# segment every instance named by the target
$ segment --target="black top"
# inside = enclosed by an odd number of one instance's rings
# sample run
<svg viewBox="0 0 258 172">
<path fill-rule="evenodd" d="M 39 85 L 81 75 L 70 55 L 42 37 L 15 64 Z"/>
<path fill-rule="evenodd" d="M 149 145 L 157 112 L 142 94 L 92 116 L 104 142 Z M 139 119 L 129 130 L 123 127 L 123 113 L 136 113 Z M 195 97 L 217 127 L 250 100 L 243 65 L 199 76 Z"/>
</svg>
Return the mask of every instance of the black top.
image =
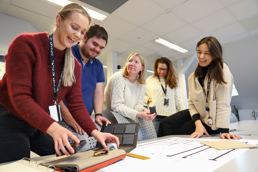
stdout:
<svg viewBox="0 0 258 172">
<path fill-rule="evenodd" d="M 203 77 L 199 77 L 198 80 L 201 86 L 202 86 L 203 88 L 204 84 L 203 82 L 207 74 L 208 68 L 209 70 L 209 65 L 205 67 L 202 67 L 203 70 L 202 71 Z"/>
</svg>

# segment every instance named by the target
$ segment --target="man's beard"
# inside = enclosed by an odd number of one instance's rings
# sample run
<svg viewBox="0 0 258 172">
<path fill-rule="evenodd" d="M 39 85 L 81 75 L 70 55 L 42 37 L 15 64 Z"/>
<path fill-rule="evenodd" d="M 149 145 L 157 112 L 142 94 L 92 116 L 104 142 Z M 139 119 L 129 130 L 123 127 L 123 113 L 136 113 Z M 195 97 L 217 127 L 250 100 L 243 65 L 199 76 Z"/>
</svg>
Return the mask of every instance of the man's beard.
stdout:
<svg viewBox="0 0 258 172">
<path fill-rule="evenodd" d="M 83 56 L 90 60 L 91 59 L 95 58 L 97 56 L 92 57 L 89 52 L 91 51 L 87 52 L 86 49 L 82 49 L 82 52 Z"/>
</svg>

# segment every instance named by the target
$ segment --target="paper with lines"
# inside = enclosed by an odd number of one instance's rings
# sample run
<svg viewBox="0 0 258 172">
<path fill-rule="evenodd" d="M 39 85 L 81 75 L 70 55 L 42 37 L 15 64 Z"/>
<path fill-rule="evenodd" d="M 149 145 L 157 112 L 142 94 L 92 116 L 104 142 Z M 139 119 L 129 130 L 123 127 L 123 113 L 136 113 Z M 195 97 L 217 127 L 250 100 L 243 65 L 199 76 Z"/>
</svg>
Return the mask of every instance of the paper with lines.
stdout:
<svg viewBox="0 0 258 172">
<path fill-rule="evenodd" d="M 152 159 L 144 160 L 137 159 L 135 158 L 127 157 L 123 160 L 102 169 L 98 172 L 115 172 L 120 170 L 118 169 L 123 169 L 123 172 L 129 172 L 146 171 L 150 172 L 165 171 L 191 171 L 206 172 L 213 171 L 234 158 L 249 149 L 238 149 L 218 150 L 204 145 L 199 142 L 217 141 L 222 139 L 192 139 L 188 138 L 170 137 L 172 138 L 158 139 L 153 141 L 140 143 L 137 146 L 131 153 L 133 153 L 151 158 Z M 243 142 L 247 142 L 250 144 L 256 145 L 258 142 L 258 140 L 242 140 L 237 141 Z"/>
</svg>

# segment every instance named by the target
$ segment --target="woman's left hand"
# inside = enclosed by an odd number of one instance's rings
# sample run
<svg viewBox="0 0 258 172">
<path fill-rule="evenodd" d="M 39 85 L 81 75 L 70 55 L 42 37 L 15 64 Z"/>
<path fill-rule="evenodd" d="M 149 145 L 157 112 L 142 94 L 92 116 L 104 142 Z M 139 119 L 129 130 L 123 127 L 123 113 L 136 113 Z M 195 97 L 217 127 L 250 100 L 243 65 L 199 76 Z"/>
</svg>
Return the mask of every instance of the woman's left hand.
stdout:
<svg viewBox="0 0 258 172">
<path fill-rule="evenodd" d="M 242 139 L 242 137 L 238 135 L 227 133 L 221 133 L 220 138 L 223 139 L 229 139 L 230 140 L 232 138 L 236 140 L 237 139 Z"/>
<path fill-rule="evenodd" d="M 108 143 L 112 143 L 110 142 L 116 143 L 118 149 L 119 145 L 119 140 L 117 136 L 116 138 L 116 136 L 109 133 L 101 132 L 97 130 L 93 130 L 91 133 L 92 136 L 96 138 L 96 140 L 97 140 L 101 143 L 104 148 L 104 149 L 108 149 L 107 145 L 105 144 Z"/>
</svg>

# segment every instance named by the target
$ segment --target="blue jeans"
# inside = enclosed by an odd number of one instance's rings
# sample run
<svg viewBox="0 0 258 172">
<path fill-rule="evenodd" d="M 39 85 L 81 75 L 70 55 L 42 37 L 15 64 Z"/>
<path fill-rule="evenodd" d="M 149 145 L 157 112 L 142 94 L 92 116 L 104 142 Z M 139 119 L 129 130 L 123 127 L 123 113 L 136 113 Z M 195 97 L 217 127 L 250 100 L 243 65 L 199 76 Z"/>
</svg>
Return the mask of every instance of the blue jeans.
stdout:
<svg viewBox="0 0 258 172">
<path fill-rule="evenodd" d="M 30 151 L 34 152 L 41 156 L 55 154 L 54 146 L 54 142 L 51 136 L 40 131 L 25 121 L 19 118 L 12 114 L 0 104 L 0 163 L 2 163 L 10 161 L 19 160 L 25 157 L 30 158 Z"/>
</svg>

